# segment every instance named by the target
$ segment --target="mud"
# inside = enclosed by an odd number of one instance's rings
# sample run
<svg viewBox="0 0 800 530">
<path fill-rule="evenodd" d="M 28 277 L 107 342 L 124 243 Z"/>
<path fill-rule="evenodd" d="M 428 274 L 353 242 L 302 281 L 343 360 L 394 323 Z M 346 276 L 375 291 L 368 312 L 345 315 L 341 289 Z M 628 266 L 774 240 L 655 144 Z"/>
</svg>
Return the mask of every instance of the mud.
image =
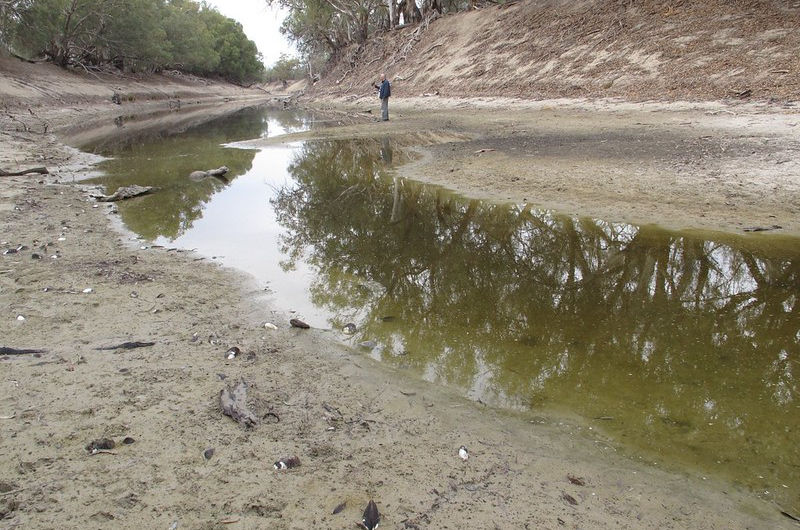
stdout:
<svg viewBox="0 0 800 530">
<path fill-rule="evenodd" d="M 617 447 L 595 427 L 572 417 L 496 411 L 387 367 L 336 344 L 331 330 L 291 328 L 291 314 L 266 306 L 261 288 L 245 277 L 186 252 L 148 246 L 114 229 L 114 207 L 96 203 L 79 184 L 92 162 L 51 133 L 18 130 L 6 121 L 0 140 L 2 169 L 47 165 L 52 174 L 0 178 L 1 248 L 28 247 L 0 257 L 0 320 L 4 347 L 46 349 L 46 353 L 0 357 L 0 442 L 0 512 L 5 526 L 40 528 L 150 527 L 211 528 L 352 528 L 370 499 L 375 500 L 387 528 L 725 528 L 788 527 L 788 520 L 773 506 L 726 482 L 684 470 L 661 469 Z M 733 161 L 719 160 L 724 138 L 700 139 L 716 129 L 683 130 L 684 114 L 643 111 L 653 121 L 670 122 L 643 151 L 633 149 L 641 115 L 608 113 L 610 132 L 598 139 L 585 133 L 598 125 L 576 109 L 565 115 L 552 109 L 486 110 L 475 108 L 422 115 L 399 107 L 389 124 L 363 124 L 322 132 L 326 135 L 425 133 L 428 139 L 419 159 L 401 172 L 489 198 L 520 199 L 588 214 L 719 229 L 769 222 L 794 230 L 796 160 L 783 162 L 771 183 L 755 179 L 749 169 L 790 152 L 797 145 L 788 128 L 795 117 L 781 114 L 777 137 L 772 116 L 753 115 L 752 138 L 736 138 Z M 246 382 L 249 409 L 260 421 L 246 429 L 221 413 L 219 391 L 238 381 Z M 647 177 L 679 161 L 669 156 L 676 144 L 693 153 L 687 169 L 653 187 Z M 706 205 L 711 175 L 699 182 L 706 146 L 725 172 Z M 87 119 L 87 112 L 54 107 L 52 117 L 40 108 L 38 116 L 65 124 Z M 763 204 L 752 204 L 752 195 L 735 196 L 737 216 L 724 215 L 724 189 L 763 194 Z M 103 437 L 115 440 L 115 448 L 91 454 L 85 446 Z M 134 341 L 156 343 L 150 347 L 116 350 L 95 348 Z M 278 472 L 272 463 L 296 455 L 302 465 Z M 110 118 L 117 109 L 97 108 L 91 118 Z M 771 148 L 747 154 L 765 136 Z M 602 138 L 617 138 L 624 147 L 610 147 Z M 231 360 L 225 353 L 234 345 L 242 352 Z M 470 450 L 467 462 L 458 457 L 462 444 Z M 334 515 L 332 510 L 346 500 L 346 508 Z"/>
</svg>

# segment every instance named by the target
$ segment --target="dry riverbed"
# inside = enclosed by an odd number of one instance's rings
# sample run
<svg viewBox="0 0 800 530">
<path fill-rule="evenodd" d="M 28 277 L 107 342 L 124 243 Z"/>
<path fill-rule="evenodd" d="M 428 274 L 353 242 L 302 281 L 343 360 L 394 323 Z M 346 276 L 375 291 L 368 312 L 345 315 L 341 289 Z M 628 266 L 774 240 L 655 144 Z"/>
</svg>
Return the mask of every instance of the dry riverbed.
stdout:
<svg viewBox="0 0 800 530">
<path fill-rule="evenodd" d="M 39 528 L 181 528 L 353 528 L 370 498 L 376 501 L 386 528 L 771 528 L 791 526 L 778 507 L 717 478 L 657 467 L 619 448 L 600 433 L 601 425 L 547 413 L 522 414 L 493 410 L 379 364 L 336 343 L 337 331 L 289 327 L 290 313 L 265 306 L 263 291 L 249 279 L 190 253 L 148 246 L 116 231 L 112 206 L 97 203 L 73 180 L 91 170 L 87 159 L 50 134 L 87 115 L 59 108 L 60 127 L 46 133 L 17 131 L 8 122 L 0 139 L 0 168 L 10 170 L 46 165 L 52 174 L 0 177 L 1 250 L 20 249 L 0 256 L 0 346 L 47 350 L 39 354 L 1 355 L 0 389 L 0 516 L 5 526 Z M 777 163 L 797 148 L 796 115 L 756 113 L 741 119 L 700 111 L 604 110 L 607 126 L 600 138 L 588 134 L 596 122 L 580 108 L 556 105 L 505 111 L 490 107 L 444 109 L 428 115 L 401 109 L 389 124 L 368 123 L 323 131 L 326 136 L 421 134 L 426 138 L 419 159 L 400 172 L 487 197 L 519 200 L 617 220 L 654 221 L 685 227 L 722 229 L 777 224 L 796 234 L 797 159 Z M 248 384 L 248 403 L 259 423 L 246 429 L 221 413 L 219 391 L 240 380 Z M 85 446 L 98 438 L 112 438 L 118 446 L 92 455 Z M 297 455 L 302 465 L 279 473 L 272 468 L 275 460 Z M 132 341 L 155 343 L 135 349 L 97 349 Z M 662 167 L 675 167 L 672 176 L 648 185 Z M 718 185 L 702 164 L 720 169 Z M 463 462 L 457 451 L 463 443 L 471 453 Z M 229 360 L 225 352 L 235 345 L 242 353 Z M 780 168 L 769 183 L 769 162 Z M 735 216 L 722 205 L 735 200 Z M 346 508 L 334 515 L 332 509 L 346 500 Z M 749 170 L 764 166 L 765 172 L 757 177 Z M 740 173 L 742 186 L 727 179 Z M 687 156 L 675 159 L 675 145 Z"/>
</svg>

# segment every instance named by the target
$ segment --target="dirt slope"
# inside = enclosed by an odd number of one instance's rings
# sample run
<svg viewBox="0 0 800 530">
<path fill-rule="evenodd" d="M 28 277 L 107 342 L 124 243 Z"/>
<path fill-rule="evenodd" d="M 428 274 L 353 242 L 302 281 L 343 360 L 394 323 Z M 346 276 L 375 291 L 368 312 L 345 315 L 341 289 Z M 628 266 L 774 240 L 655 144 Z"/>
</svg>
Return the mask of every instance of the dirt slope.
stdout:
<svg viewBox="0 0 800 530">
<path fill-rule="evenodd" d="M 440 17 L 425 23 L 377 35 L 365 45 L 349 49 L 342 60 L 316 85 L 316 95 L 343 96 L 371 94 L 370 84 L 384 70 L 393 81 L 393 96 L 407 96 L 438 92 L 443 96 L 501 96 L 535 98 L 572 97 L 607 97 L 631 100 L 699 100 L 735 98 L 784 101 L 800 99 L 800 1 L 751 0 L 694 2 L 680 0 L 671 2 L 531 0 Z"/>
</svg>

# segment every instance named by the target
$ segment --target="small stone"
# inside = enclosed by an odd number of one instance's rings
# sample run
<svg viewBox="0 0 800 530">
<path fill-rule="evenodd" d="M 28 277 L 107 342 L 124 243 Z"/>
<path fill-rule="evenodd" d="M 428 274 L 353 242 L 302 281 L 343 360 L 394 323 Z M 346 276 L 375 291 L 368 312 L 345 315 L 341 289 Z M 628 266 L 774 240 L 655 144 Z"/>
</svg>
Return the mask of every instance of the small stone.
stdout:
<svg viewBox="0 0 800 530">
<path fill-rule="evenodd" d="M 296 327 L 302 329 L 310 329 L 310 326 L 306 323 L 298 319 L 290 319 L 290 324 L 292 327 Z"/>
<path fill-rule="evenodd" d="M 273 466 L 275 470 L 285 470 L 300 466 L 300 459 L 296 456 L 292 456 L 294 457 L 285 458 L 275 462 Z"/>
<path fill-rule="evenodd" d="M 129 445 L 135 443 L 135 439 L 131 437 L 125 437 L 122 442 L 122 444 L 127 445 Z"/>
<path fill-rule="evenodd" d="M 205 460 L 210 460 L 214 454 L 215 452 L 215 448 L 208 448 L 203 452 L 203 456 Z"/>
<path fill-rule="evenodd" d="M 353 323 L 349 323 L 344 326 L 342 330 L 344 334 L 350 335 L 355 334 L 357 330 L 357 326 Z"/>
<path fill-rule="evenodd" d="M 86 446 L 86 450 L 90 453 L 95 453 L 99 450 L 110 450 L 114 448 L 116 444 L 112 439 L 106 438 L 101 438 L 91 442 Z"/>
<path fill-rule="evenodd" d="M 264 325 L 265 329 L 276 330 L 279 328 L 277 326 L 269 322 L 266 322 Z"/>
<path fill-rule="evenodd" d="M 227 359 L 233 359 L 238 355 L 241 353 L 239 348 L 234 346 L 235 347 L 230 348 L 226 353 Z"/>
<path fill-rule="evenodd" d="M 84 294 L 88 294 L 93 292 L 93 289 L 91 288 L 87 288 L 82 291 Z"/>
<path fill-rule="evenodd" d="M 27 319 L 22 315 L 18 315 L 16 319 L 18 321 L 24 321 Z"/>
</svg>

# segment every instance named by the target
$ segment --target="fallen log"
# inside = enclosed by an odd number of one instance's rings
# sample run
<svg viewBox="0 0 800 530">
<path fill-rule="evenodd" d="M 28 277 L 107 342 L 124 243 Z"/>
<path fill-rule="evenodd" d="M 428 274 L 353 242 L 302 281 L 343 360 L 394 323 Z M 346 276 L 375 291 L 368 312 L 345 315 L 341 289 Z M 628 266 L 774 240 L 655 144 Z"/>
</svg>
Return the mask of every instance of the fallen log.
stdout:
<svg viewBox="0 0 800 530">
<path fill-rule="evenodd" d="M 233 388 L 227 387 L 220 391 L 220 402 L 223 414 L 229 416 L 246 428 L 254 427 L 258 421 L 255 415 L 249 409 L 247 405 L 247 386 L 243 381 L 239 381 Z"/>
<path fill-rule="evenodd" d="M 226 166 L 221 166 L 220 168 L 209 170 L 202 170 L 194 171 L 189 174 L 189 178 L 193 180 L 198 181 L 208 177 L 216 177 L 222 180 L 227 182 L 224 176 L 230 169 Z"/>
<path fill-rule="evenodd" d="M 0 169 L 0 176 L 20 176 L 33 173 L 40 174 L 49 174 L 48 168 L 44 167 L 36 167 L 32 168 L 18 171 L 7 171 Z"/>
<path fill-rule="evenodd" d="M 158 188 L 149 186 L 144 186 L 132 185 L 118 188 L 112 195 L 106 195 L 94 196 L 99 202 L 114 202 L 128 199 L 148 194 L 157 190 Z"/>
</svg>

